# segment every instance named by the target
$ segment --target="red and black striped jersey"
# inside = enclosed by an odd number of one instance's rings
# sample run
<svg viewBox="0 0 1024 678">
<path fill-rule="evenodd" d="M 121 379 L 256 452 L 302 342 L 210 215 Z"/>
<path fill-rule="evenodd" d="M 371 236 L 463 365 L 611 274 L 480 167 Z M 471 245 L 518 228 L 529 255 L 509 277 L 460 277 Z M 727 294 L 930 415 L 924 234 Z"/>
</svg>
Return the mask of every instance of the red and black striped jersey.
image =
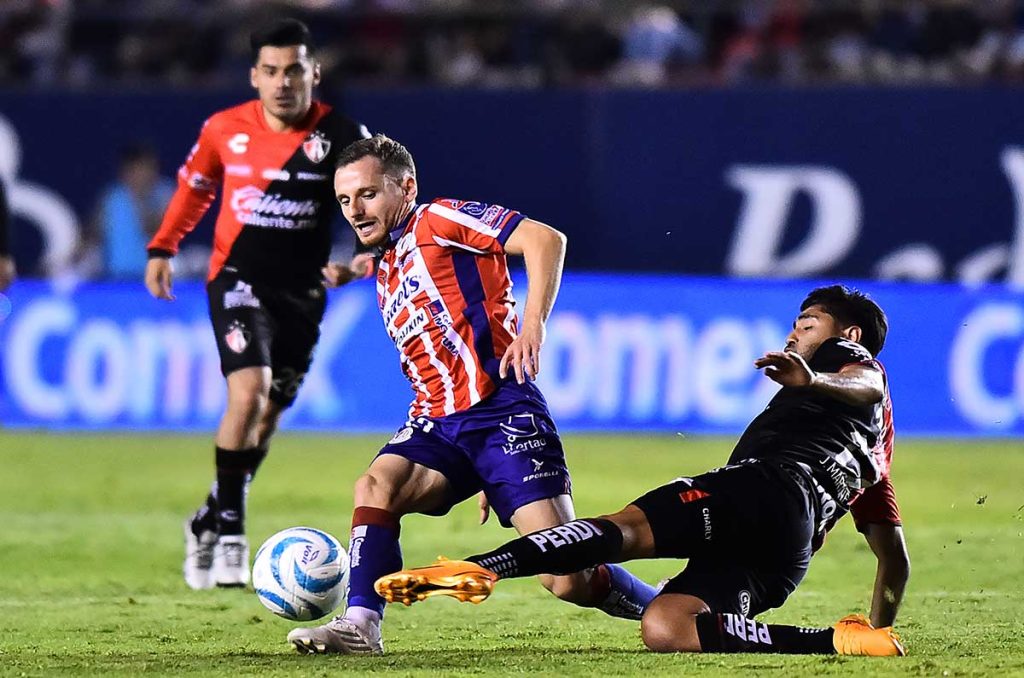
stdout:
<svg viewBox="0 0 1024 678">
<path fill-rule="evenodd" d="M 330 105 L 314 101 L 304 121 L 295 128 L 279 133 L 267 127 L 260 101 L 256 100 L 215 113 L 204 123 L 198 139 L 178 173 L 178 187 L 160 227 L 148 246 L 150 254 L 170 256 L 176 254 L 182 238 L 193 229 L 213 202 L 219 186 L 222 197 L 216 223 L 208 279 L 215 277 L 224 268 L 232 270 L 247 281 L 287 287 L 306 287 L 318 283 L 332 243 L 332 223 L 337 207 L 333 189 L 334 162 L 338 153 L 351 142 L 370 135 L 365 127 L 336 112 Z"/>
</svg>

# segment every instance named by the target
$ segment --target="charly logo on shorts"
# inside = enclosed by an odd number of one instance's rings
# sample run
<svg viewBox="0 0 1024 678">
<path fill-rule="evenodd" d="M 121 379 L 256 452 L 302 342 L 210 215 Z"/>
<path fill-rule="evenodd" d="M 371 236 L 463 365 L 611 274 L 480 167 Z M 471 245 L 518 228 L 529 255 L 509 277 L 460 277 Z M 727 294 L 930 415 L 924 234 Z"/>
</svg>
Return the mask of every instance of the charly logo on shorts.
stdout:
<svg viewBox="0 0 1024 678">
<path fill-rule="evenodd" d="M 526 451 L 541 449 L 547 446 L 547 439 L 539 438 L 540 432 L 533 413 L 525 413 L 524 414 L 510 415 L 506 421 L 499 423 L 499 429 L 507 437 L 507 443 L 501 446 L 503 453 L 507 455 L 513 455 Z"/>
<path fill-rule="evenodd" d="M 229 349 L 236 353 L 241 354 L 249 344 L 251 336 L 244 323 L 238 320 L 234 320 L 229 326 L 228 330 L 224 336 L 225 343 Z"/>
<path fill-rule="evenodd" d="M 407 426 L 399 431 L 390 439 L 388 444 L 399 444 L 408 441 L 412 436 L 413 432 L 413 428 Z"/>
<path fill-rule="evenodd" d="M 738 599 L 741 615 L 745 617 L 749 616 L 751 603 L 751 596 L 748 590 L 741 590 L 739 593 L 739 599 Z"/>
</svg>

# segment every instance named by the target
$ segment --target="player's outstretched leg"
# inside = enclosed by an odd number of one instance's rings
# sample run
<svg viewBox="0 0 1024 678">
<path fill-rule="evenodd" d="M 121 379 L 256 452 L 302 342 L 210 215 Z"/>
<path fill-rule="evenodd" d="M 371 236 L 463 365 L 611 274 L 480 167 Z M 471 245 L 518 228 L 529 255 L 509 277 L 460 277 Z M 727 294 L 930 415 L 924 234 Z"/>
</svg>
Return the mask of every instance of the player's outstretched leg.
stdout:
<svg viewBox="0 0 1024 678">
<path fill-rule="evenodd" d="M 400 602 L 406 605 L 438 595 L 447 595 L 466 601 L 478 603 L 485 599 L 498 579 L 526 577 L 542 574 L 572 574 L 620 557 L 622 545 L 622 532 L 610 519 L 576 519 L 564 525 L 538 531 L 513 540 L 490 552 L 470 557 L 463 561 L 442 560 L 428 567 L 408 569 L 381 577 L 375 582 L 375 591 L 389 602 Z"/>
<path fill-rule="evenodd" d="M 374 587 L 377 593 L 388 603 L 401 603 L 407 605 L 438 595 L 452 596 L 462 602 L 480 603 L 489 596 L 498 577 L 494 572 L 473 562 L 465 561 L 453 561 L 442 557 L 430 566 L 409 569 L 383 576 L 376 580 Z"/>
<path fill-rule="evenodd" d="M 711 612 L 702 599 L 687 594 L 666 594 L 658 597 L 645 614 L 642 624 L 642 638 L 647 648 L 655 652 L 818 654 L 836 654 L 870 656 L 903 656 L 905 650 L 899 638 L 891 628 L 874 629 L 863 616 L 854 615 L 844 618 L 833 627 L 808 628 L 779 624 L 765 624 L 739 614 Z"/>
</svg>

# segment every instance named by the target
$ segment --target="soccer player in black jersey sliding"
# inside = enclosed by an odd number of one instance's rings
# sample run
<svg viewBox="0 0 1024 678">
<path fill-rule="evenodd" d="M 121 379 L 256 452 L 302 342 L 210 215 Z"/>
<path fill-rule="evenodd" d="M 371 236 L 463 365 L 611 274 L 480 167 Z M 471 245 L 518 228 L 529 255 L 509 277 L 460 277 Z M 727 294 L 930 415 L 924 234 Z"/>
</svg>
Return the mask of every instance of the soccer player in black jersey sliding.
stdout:
<svg viewBox="0 0 1024 678">
<path fill-rule="evenodd" d="M 390 574 L 376 581 L 376 590 L 389 602 L 411 603 L 440 594 L 480 603 L 499 579 L 575 572 L 599 563 L 648 558 L 688 558 L 687 568 L 667 583 L 642 616 L 642 640 L 650 650 L 660 652 L 769 652 L 798 654 L 905 655 L 904 646 L 890 627 L 874 628 L 867 618 L 854 614 L 827 628 L 805 628 L 754 621 L 755 615 L 781 605 L 803 579 L 811 557 L 830 527 L 863 499 L 895 505 L 888 479 L 893 437 L 888 384 L 882 366 L 875 358 L 884 344 L 888 323 L 881 308 L 865 295 L 841 286 L 817 288 L 805 299 L 783 351 L 767 353 L 753 363 L 783 387 L 740 437 L 727 466 L 693 477 L 681 478 L 643 495 L 615 514 L 578 520 L 521 537 L 485 554 Z M 864 531 L 880 561 L 875 593 L 889 598 L 889 608 L 874 604 L 875 622 L 891 623 L 910 569 L 900 528 L 891 524 L 887 537 L 897 548 L 877 548 L 870 531 Z M 888 495 L 866 494 L 879 482 L 889 486 Z"/>
</svg>

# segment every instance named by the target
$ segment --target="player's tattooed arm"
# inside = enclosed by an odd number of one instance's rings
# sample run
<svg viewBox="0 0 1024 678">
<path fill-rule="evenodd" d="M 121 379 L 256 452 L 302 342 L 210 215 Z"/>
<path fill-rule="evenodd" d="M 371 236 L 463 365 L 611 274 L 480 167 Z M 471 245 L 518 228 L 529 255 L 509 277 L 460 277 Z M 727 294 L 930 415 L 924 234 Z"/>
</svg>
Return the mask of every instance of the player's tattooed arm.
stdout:
<svg viewBox="0 0 1024 678">
<path fill-rule="evenodd" d="M 525 218 L 516 228 L 505 244 L 505 253 L 524 257 L 528 278 L 527 298 L 519 334 L 505 352 L 499 366 L 499 374 L 503 379 L 507 376 L 510 366 L 518 383 L 524 383 L 528 379 L 535 379 L 540 370 L 540 350 L 545 336 L 545 324 L 552 310 L 560 285 L 566 246 L 566 237 L 560 232 L 542 223 Z"/>
<path fill-rule="evenodd" d="M 800 355 L 792 351 L 784 352 L 770 352 L 755 361 L 755 367 L 765 370 L 765 374 L 774 381 L 788 387 L 804 387 L 814 389 L 842 401 L 855 405 L 870 405 L 881 401 L 884 396 L 884 378 L 880 370 L 870 365 L 862 364 L 849 364 L 834 373 L 814 372 Z"/>
</svg>

